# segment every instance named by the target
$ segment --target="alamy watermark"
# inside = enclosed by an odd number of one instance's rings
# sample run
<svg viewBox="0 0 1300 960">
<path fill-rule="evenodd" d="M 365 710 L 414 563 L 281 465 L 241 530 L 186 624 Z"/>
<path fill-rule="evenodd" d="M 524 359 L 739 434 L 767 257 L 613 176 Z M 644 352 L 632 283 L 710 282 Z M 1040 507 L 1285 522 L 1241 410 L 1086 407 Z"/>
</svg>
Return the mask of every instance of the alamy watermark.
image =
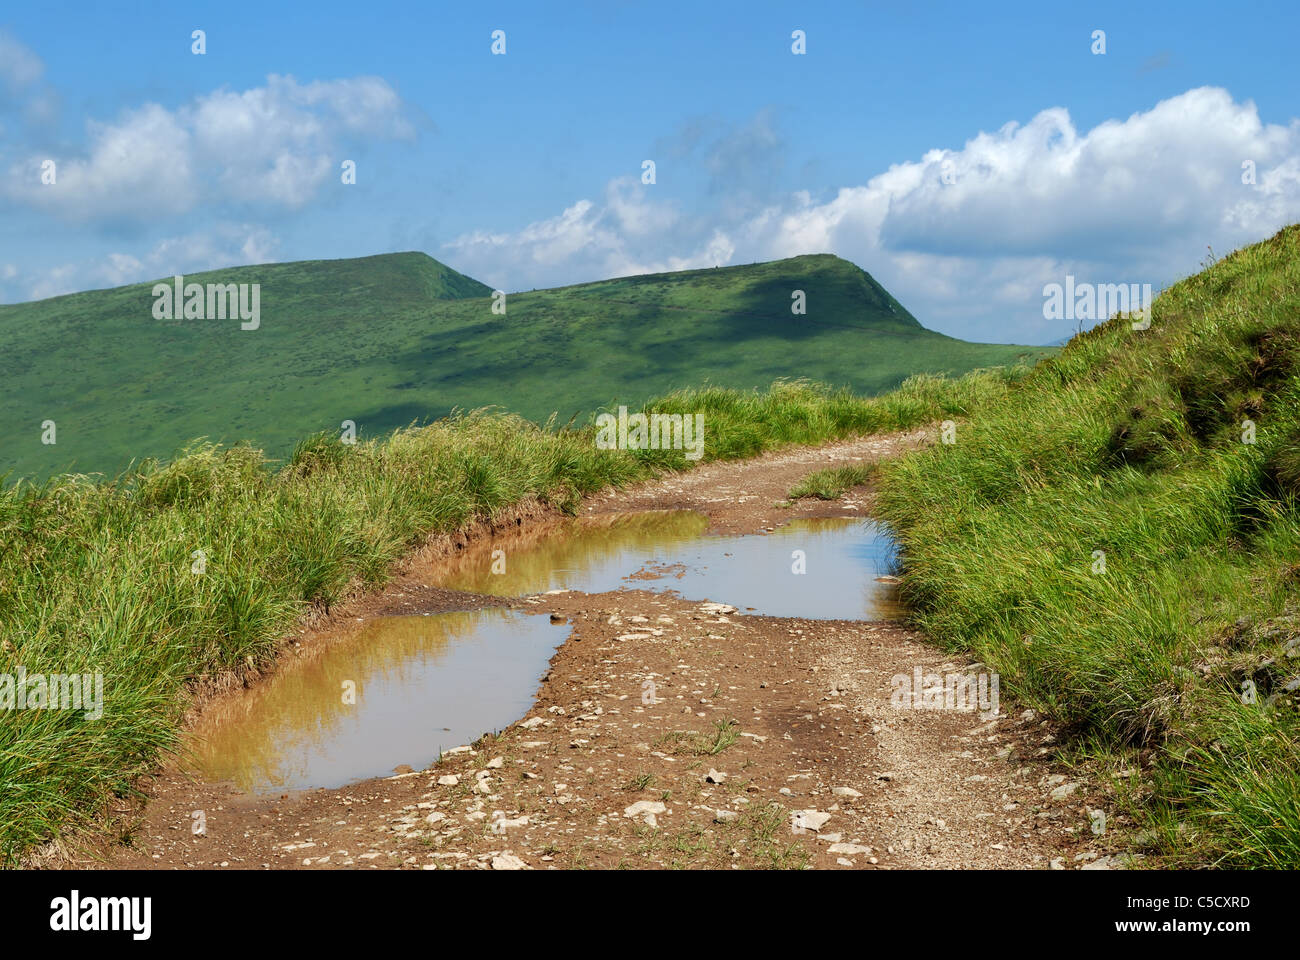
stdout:
<svg viewBox="0 0 1300 960">
<path fill-rule="evenodd" d="M 1109 284 L 1076 283 L 1074 275 L 1067 275 L 1064 284 L 1050 283 L 1043 286 L 1043 318 L 1049 320 L 1069 320 L 1097 322 L 1119 315 L 1130 317 L 1133 330 L 1147 330 L 1151 320 L 1152 288 L 1151 283 Z"/>
<path fill-rule="evenodd" d="M 103 673 L 98 671 L 93 674 L 28 674 L 25 667 L 20 665 L 15 674 L 0 673 L 0 710 L 84 710 L 86 720 L 99 720 L 103 715 Z"/>
<path fill-rule="evenodd" d="M 999 709 L 999 675 L 995 673 L 954 672 L 925 674 L 918 665 L 911 674 L 896 674 L 891 679 L 891 705 L 896 709 L 978 711 L 985 717 L 998 715 Z"/>
<path fill-rule="evenodd" d="M 101 897 L 83 896 L 74 888 L 67 897 L 56 897 L 50 901 L 50 930 L 56 932 L 129 932 L 136 941 L 149 940 L 151 936 L 152 898 L 145 896 Z"/>
<path fill-rule="evenodd" d="M 686 451 L 685 456 L 687 460 L 699 460 L 703 453 L 704 441 L 704 415 L 700 413 L 692 414 L 628 413 L 627 406 L 620 406 L 618 414 L 602 413 L 596 417 L 596 445 L 599 450 L 677 449 Z"/>
<path fill-rule="evenodd" d="M 260 327 L 260 283 L 220 284 L 185 283 L 183 275 L 175 275 L 171 284 L 157 283 L 151 290 L 155 300 L 152 313 L 154 318 L 160 320 L 214 320 L 241 319 L 240 329 L 248 331 L 255 330 Z"/>
</svg>

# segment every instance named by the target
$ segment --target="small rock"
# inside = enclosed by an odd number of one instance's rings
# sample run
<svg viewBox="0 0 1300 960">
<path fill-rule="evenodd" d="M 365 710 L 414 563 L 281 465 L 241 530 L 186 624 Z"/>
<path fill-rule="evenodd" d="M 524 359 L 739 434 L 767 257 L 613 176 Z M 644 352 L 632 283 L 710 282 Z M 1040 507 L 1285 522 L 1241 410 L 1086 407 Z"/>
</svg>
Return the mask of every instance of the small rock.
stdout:
<svg viewBox="0 0 1300 960">
<path fill-rule="evenodd" d="M 657 815 L 666 813 L 666 806 L 662 802 L 654 801 L 638 801 L 625 809 L 623 813 L 624 817 L 633 819 L 640 818 L 651 827 L 657 827 Z"/>
<path fill-rule="evenodd" d="M 1050 797 L 1055 800 L 1060 800 L 1069 796 L 1078 789 L 1079 785 L 1076 781 L 1060 785 L 1050 792 Z"/>
<path fill-rule="evenodd" d="M 869 854 L 873 851 L 871 847 L 850 843 L 835 843 L 828 848 L 828 852 L 834 854 Z"/>
<path fill-rule="evenodd" d="M 491 864 L 492 870 L 521 870 L 532 869 L 526 863 L 516 856 L 510 853 L 506 852 L 493 857 Z"/>
<path fill-rule="evenodd" d="M 792 823 L 795 829 L 811 830 L 818 833 L 831 817 L 831 813 L 824 813 L 811 808 L 794 812 Z"/>
<path fill-rule="evenodd" d="M 707 602 L 699 606 L 699 610 L 703 613 L 715 615 L 725 615 L 738 612 L 738 608 L 727 604 Z"/>
</svg>

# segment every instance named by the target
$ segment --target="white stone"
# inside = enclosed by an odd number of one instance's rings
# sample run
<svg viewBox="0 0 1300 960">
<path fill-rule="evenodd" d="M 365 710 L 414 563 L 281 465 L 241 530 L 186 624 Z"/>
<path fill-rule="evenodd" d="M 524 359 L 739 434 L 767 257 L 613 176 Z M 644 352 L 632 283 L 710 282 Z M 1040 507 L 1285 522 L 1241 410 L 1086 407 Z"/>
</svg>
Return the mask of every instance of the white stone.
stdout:
<svg viewBox="0 0 1300 960">
<path fill-rule="evenodd" d="M 726 604 L 710 602 L 706 602 L 698 608 L 702 613 L 716 615 L 724 615 L 738 612 L 737 607 Z"/>
<path fill-rule="evenodd" d="M 871 854 L 871 847 L 850 843 L 834 843 L 828 848 L 828 852 L 834 854 Z"/>
<path fill-rule="evenodd" d="M 657 827 L 657 815 L 665 813 L 667 808 L 664 803 L 656 801 L 638 801 L 625 809 L 622 815 L 626 818 L 642 818 L 650 827 Z"/>
<path fill-rule="evenodd" d="M 825 813 L 812 809 L 795 811 L 792 822 L 795 829 L 811 830 L 818 833 L 831 817 L 831 813 Z"/>
<path fill-rule="evenodd" d="M 491 864 L 492 870 L 523 870 L 532 869 L 529 865 L 516 856 L 508 852 L 506 852 L 493 857 Z"/>
</svg>

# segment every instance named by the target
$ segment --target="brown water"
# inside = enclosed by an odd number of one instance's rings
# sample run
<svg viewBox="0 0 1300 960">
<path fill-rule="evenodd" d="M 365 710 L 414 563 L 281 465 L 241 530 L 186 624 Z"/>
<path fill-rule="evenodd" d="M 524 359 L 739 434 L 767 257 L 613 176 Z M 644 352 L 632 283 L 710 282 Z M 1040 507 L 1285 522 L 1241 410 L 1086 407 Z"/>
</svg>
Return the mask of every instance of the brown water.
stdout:
<svg viewBox="0 0 1300 960">
<path fill-rule="evenodd" d="M 479 611 L 381 618 L 368 622 L 306 662 L 290 663 L 265 681 L 207 711 L 190 744 L 194 767 L 207 780 L 227 780 L 250 792 L 341 786 L 361 779 L 391 774 L 399 764 L 423 770 L 442 751 L 508 726 L 528 711 L 547 663 L 568 632 L 568 625 L 551 625 L 546 617 L 493 608 Z M 881 619 L 897 614 L 892 585 L 875 580 L 893 569 L 894 545 L 874 523 L 860 520 L 800 520 L 766 535 L 707 537 L 707 519 L 691 511 L 665 511 L 600 520 L 575 520 L 536 532 L 470 547 L 449 566 L 439 564 L 429 578 L 440 585 L 487 594 L 516 596 L 563 588 L 595 593 L 623 589 L 674 590 L 689 599 L 720 601 L 766 615 L 832 619 Z"/>
<path fill-rule="evenodd" d="M 341 786 L 356 780 L 391 774 L 399 764 L 423 770 L 443 750 L 471 742 L 484 733 L 500 730 L 526 713 L 551 656 L 567 635 L 569 626 L 549 624 L 548 618 L 491 608 L 477 611 L 381 618 L 366 623 L 356 634 L 329 647 L 309 662 L 290 665 L 237 697 L 207 712 L 190 745 L 195 766 L 207 780 L 228 780 L 249 792 Z M 354 684 L 354 704 L 344 701 L 348 683 Z"/>
</svg>

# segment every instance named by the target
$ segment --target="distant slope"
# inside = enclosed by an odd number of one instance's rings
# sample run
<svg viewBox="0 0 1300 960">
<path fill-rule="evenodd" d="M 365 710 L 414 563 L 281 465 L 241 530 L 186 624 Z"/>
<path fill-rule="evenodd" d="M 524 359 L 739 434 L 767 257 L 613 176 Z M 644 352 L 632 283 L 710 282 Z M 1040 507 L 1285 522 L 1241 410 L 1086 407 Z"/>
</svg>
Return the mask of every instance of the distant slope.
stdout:
<svg viewBox="0 0 1300 960">
<path fill-rule="evenodd" d="M 760 264 L 635 277 L 508 295 L 506 316 L 491 313 L 491 289 L 418 252 L 351 259 L 248 266 L 186 276 L 186 282 L 261 284 L 261 326 L 244 331 L 237 320 L 155 320 L 151 283 L 75 294 L 32 303 L 0 306 L 0 398 L 13 426 L 0 441 L 0 472 L 39 477 L 66 470 L 112 473 L 143 456 L 170 457 L 192 438 L 249 442 L 283 457 L 299 437 L 352 419 L 368 435 L 463 408 L 495 404 L 539 420 L 556 411 L 563 420 L 617 400 L 634 404 L 668 389 L 707 382 L 732 387 L 765 386 L 778 377 L 807 377 L 872 393 L 889 389 L 916 372 L 959 372 L 1047 355 L 1044 349 L 967 343 L 926 330 L 865 271 L 833 255 L 808 256 Z M 806 292 L 807 316 L 791 314 L 792 291 Z M 41 423 L 56 422 L 57 444 L 41 444 Z"/>
</svg>

